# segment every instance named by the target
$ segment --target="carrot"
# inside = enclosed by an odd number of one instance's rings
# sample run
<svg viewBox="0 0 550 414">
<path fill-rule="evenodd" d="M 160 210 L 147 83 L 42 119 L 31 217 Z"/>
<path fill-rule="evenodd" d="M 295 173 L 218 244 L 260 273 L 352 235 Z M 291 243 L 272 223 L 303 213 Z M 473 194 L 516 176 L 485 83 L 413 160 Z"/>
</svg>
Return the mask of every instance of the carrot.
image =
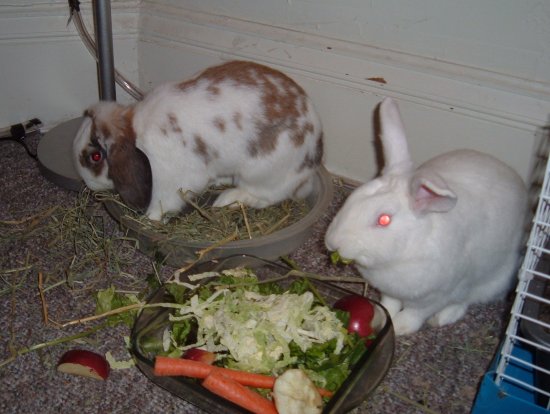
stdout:
<svg viewBox="0 0 550 414">
<path fill-rule="evenodd" d="M 181 358 L 176 358 L 160 356 L 156 356 L 154 367 L 154 375 L 161 376 L 184 376 L 204 379 L 214 367 L 211 365 L 198 361 Z"/>
<path fill-rule="evenodd" d="M 317 390 L 322 397 L 324 397 L 331 398 L 334 394 L 334 392 L 320 387 L 317 387 Z"/>
<path fill-rule="evenodd" d="M 207 376 L 202 383 L 204 387 L 215 394 L 232 402 L 254 413 L 261 414 L 278 414 L 273 402 L 229 377 L 223 374 L 223 369 L 213 369 Z"/>
<path fill-rule="evenodd" d="M 224 375 L 229 377 L 243 385 L 257 388 L 272 389 L 274 385 L 275 381 L 275 377 L 272 376 L 236 370 L 221 367 L 220 369 L 223 370 Z"/>
<path fill-rule="evenodd" d="M 271 376 L 226 368 L 213 366 L 199 361 L 181 358 L 176 358 L 157 356 L 155 360 L 154 370 L 154 374 L 158 376 L 185 376 L 195 378 L 204 379 L 213 369 L 222 369 L 225 375 L 246 386 L 269 389 L 273 388 L 275 378 Z"/>
<path fill-rule="evenodd" d="M 177 358 L 158 356 L 155 359 L 154 370 L 154 374 L 158 376 L 184 376 L 193 378 L 204 379 L 215 369 L 222 370 L 224 375 L 233 379 L 242 385 L 257 388 L 272 389 L 274 385 L 276 377 L 272 376 L 231 369 L 222 367 L 218 367 L 199 361 L 182 358 Z M 334 392 L 321 388 L 317 388 L 322 397 L 331 397 Z"/>
</svg>

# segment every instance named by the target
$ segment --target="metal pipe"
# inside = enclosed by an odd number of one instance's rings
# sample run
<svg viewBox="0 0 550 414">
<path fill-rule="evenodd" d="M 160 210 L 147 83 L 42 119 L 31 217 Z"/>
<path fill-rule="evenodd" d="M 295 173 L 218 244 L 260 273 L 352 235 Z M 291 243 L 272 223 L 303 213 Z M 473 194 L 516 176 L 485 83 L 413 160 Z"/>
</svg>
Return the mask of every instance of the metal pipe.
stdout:
<svg viewBox="0 0 550 414">
<path fill-rule="evenodd" d="M 98 61 L 98 54 L 95 42 L 86 28 L 82 18 L 78 2 L 74 2 L 74 0 L 70 0 L 70 18 L 73 22 L 81 39 L 88 50 L 95 60 Z M 143 100 L 144 92 L 139 89 L 136 85 L 131 82 L 114 67 L 115 77 L 115 82 L 127 93 L 137 100 Z"/>
<path fill-rule="evenodd" d="M 112 26 L 110 0 L 94 0 L 95 28 L 95 32 L 98 57 L 98 73 L 99 95 L 100 100 L 111 101 L 116 101 L 116 96 L 114 62 L 112 31 Z"/>
</svg>

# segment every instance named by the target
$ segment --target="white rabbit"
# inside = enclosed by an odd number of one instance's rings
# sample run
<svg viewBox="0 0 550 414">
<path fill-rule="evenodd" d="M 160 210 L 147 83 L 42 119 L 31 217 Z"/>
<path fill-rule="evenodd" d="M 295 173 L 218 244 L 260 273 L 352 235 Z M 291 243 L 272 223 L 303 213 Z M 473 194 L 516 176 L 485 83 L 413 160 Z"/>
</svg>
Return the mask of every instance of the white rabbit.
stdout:
<svg viewBox="0 0 550 414">
<path fill-rule="evenodd" d="M 457 150 L 435 157 L 414 170 L 409 154 L 404 129 L 397 105 L 387 97 L 380 105 L 381 138 L 386 162 L 381 175 L 356 189 L 348 198 L 328 228 L 325 240 L 328 249 L 339 253 L 342 258 L 353 260 L 362 276 L 381 293 L 381 302 L 391 314 L 396 334 L 400 335 L 412 333 L 420 329 L 426 320 L 434 327 L 452 323 L 464 316 L 470 304 L 486 302 L 503 297 L 512 285 L 519 258 L 527 208 L 527 192 L 523 181 L 513 169 L 490 155 L 471 150 Z"/>
<path fill-rule="evenodd" d="M 167 212 L 178 212 L 184 205 L 182 194 L 198 194 L 211 184 L 230 181 L 236 186 L 221 193 L 215 202 L 215 206 L 229 205 L 237 201 L 256 208 L 262 208 L 289 198 L 304 198 L 311 192 L 313 176 L 323 157 L 322 127 L 318 116 L 303 89 L 287 76 L 276 70 L 253 62 L 233 61 L 207 69 L 193 79 L 177 83 L 167 83 L 156 88 L 141 101 L 129 107 L 110 102 L 101 102 L 88 109 L 73 145 L 74 159 L 77 171 L 91 190 L 116 189 L 126 203 L 145 211 L 149 219 L 160 220 Z"/>
</svg>

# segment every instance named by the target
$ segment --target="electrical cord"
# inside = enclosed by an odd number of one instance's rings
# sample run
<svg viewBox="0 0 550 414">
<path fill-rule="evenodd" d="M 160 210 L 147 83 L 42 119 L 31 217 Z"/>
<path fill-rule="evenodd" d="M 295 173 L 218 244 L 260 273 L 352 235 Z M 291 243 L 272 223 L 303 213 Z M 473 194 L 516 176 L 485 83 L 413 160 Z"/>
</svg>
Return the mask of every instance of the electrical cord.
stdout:
<svg viewBox="0 0 550 414">
<path fill-rule="evenodd" d="M 20 123 L 19 124 L 15 124 L 7 128 L 0 130 L 0 141 L 13 141 L 18 143 L 24 147 L 28 155 L 37 161 L 37 154 L 31 151 L 26 142 L 27 135 L 29 132 L 33 132 L 39 130 L 43 123 L 37 118 L 33 118 L 24 124 Z"/>
</svg>

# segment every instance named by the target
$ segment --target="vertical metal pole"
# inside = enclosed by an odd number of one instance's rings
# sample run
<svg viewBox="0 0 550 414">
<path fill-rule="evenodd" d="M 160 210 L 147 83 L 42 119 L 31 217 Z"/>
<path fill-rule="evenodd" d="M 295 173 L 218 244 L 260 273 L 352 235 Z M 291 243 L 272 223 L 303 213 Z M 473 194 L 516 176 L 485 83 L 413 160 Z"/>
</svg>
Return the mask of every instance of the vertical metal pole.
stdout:
<svg viewBox="0 0 550 414">
<path fill-rule="evenodd" d="M 115 75 L 114 64 L 112 26 L 110 0 L 94 0 L 95 29 L 95 33 L 98 57 L 98 74 L 99 96 L 100 100 L 111 101 L 116 101 Z"/>
</svg>

